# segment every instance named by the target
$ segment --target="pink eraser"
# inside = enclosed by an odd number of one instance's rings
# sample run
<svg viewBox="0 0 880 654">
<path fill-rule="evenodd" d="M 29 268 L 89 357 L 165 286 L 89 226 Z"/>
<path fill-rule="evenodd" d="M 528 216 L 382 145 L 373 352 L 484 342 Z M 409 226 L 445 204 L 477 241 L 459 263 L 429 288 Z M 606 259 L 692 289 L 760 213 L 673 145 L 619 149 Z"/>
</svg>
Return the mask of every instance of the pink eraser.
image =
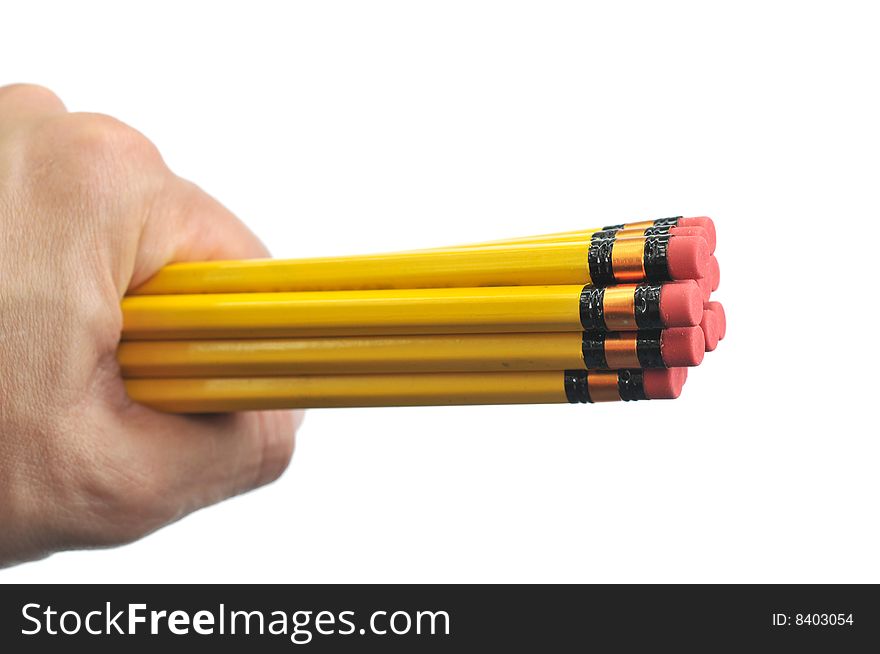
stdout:
<svg viewBox="0 0 880 654">
<path fill-rule="evenodd" d="M 703 227 L 695 226 L 690 227 L 674 226 L 669 229 L 669 234 L 672 236 L 678 236 L 699 237 L 706 241 L 708 246 L 708 233 Z"/>
<path fill-rule="evenodd" d="M 703 311 L 702 295 L 699 287 L 695 281 L 689 280 L 680 282 L 663 284 L 661 288 L 659 305 L 661 320 L 666 327 L 687 327 L 699 325 L 702 319 Z"/>
<path fill-rule="evenodd" d="M 711 291 L 716 291 L 720 284 L 720 268 L 718 260 L 714 255 L 711 255 L 709 259 L 707 273 L 707 279 L 710 280 L 711 286 Z"/>
<path fill-rule="evenodd" d="M 675 382 L 678 387 L 679 396 L 685 383 L 688 377 L 689 368 L 684 367 L 677 368 L 673 368 L 669 369 L 673 372 Z"/>
<path fill-rule="evenodd" d="M 725 312 L 721 303 L 716 301 L 709 302 L 704 305 L 704 310 L 710 310 L 715 316 L 717 324 L 718 336 L 719 340 L 723 340 L 726 334 L 726 317 Z"/>
<path fill-rule="evenodd" d="M 710 253 L 714 253 L 716 248 L 717 240 L 715 225 L 711 218 L 703 216 L 688 218 L 683 217 L 678 220 L 678 226 L 685 227 L 699 226 L 706 230 L 708 238 L 707 242 L 709 247 Z"/>
<path fill-rule="evenodd" d="M 695 280 L 697 284 L 700 289 L 701 295 L 704 302 L 708 302 L 711 296 L 712 291 L 711 284 L 711 280 L 709 276 L 699 279 Z"/>
<path fill-rule="evenodd" d="M 684 385 L 688 377 L 689 370 L 685 366 L 680 368 L 674 368 L 673 371 L 678 375 L 677 379 L 682 387 Z"/>
<path fill-rule="evenodd" d="M 714 351 L 717 347 L 719 339 L 719 330 L 718 321 L 714 313 L 710 310 L 704 310 L 702 320 L 699 327 L 702 329 L 705 343 L 705 349 L 708 353 Z"/>
<path fill-rule="evenodd" d="M 679 397 L 684 382 L 679 368 L 673 368 L 669 369 L 649 369 L 643 371 L 643 386 L 645 393 L 646 399 L 674 399 Z"/>
<path fill-rule="evenodd" d="M 699 237 L 682 237 L 671 237 L 668 244 L 667 257 L 667 267 L 670 278 L 676 280 L 699 279 L 707 275 L 710 252 L 706 241 Z"/>
<path fill-rule="evenodd" d="M 668 368 L 696 366 L 702 362 L 705 352 L 704 336 L 700 327 L 684 327 L 667 329 L 661 332 L 661 357 Z"/>
</svg>

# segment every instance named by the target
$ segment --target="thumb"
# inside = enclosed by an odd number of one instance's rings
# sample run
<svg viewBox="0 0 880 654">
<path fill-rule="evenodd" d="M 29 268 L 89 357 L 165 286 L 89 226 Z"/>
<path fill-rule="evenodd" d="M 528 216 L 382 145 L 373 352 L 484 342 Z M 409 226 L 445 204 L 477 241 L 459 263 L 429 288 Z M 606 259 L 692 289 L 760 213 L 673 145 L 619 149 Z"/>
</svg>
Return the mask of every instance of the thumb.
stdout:
<svg viewBox="0 0 880 654">
<path fill-rule="evenodd" d="M 162 193 L 155 199 L 154 204 L 143 226 L 128 287 L 136 288 L 170 262 L 262 258 L 269 257 L 269 249 L 233 213 L 193 183 L 174 177 Z"/>
</svg>

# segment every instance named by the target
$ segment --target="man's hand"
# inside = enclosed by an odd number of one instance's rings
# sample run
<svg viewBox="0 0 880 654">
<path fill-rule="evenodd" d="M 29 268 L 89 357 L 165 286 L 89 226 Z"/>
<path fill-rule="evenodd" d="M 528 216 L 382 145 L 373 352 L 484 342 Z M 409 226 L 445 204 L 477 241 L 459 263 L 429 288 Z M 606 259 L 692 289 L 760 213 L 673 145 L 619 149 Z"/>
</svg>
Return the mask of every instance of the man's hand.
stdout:
<svg viewBox="0 0 880 654">
<path fill-rule="evenodd" d="M 266 249 L 241 222 L 196 186 L 172 174 L 151 142 L 135 130 L 105 115 L 68 113 L 59 99 L 45 88 L 18 85 L 0 88 L 0 565 L 41 557 L 60 549 L 114 545 L 134 540 L 197 509 L 275 480 L 289 463 L 300 413 L 272 412 L 192 417 L 161 414 L 131 402 L 124 392 L 115 354 L 121 331 L 120 300 L 128 288 L 137 286 L 171 261 L 266 257 Z"/>
</svg>

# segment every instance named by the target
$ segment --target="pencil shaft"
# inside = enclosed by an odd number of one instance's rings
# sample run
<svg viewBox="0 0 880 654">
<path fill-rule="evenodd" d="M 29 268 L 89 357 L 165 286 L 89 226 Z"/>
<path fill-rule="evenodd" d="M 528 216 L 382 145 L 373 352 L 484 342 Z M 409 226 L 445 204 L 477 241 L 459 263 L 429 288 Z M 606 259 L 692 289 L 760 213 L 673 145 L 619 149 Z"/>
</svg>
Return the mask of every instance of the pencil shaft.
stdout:
<svg viewBox="0 0 880 654">
<path fill-rule="evenodd" d="M 641 236 L 624 237 L 616 229 L 603 232 L 601 238 L 566 237 L 534 237 L 525 241 L 361 256 L 303 259 L 190 262 L 169 265 L 128 295 L 315 291 L 573 284 L 603 286 L 619 283 L 662 282 L 674 279 L 695 279 L 704 276 L 708 258 L 705 244 L 682 238 L 675 239 L 667 232 L 647 235 L 644 228 Z"/>
<path fill-rule="evenodd" d="M 174 341 L 137 341 L 120 343 L 118 357 L 124 377 L 212 377 L 404 372 L 439 372 L 556 370 L 584 368 L 584 336 L 582 332 L 546 333 L 418 335 L 325 338 Z"/>
<path fill-rule="evenodd" d="M 647 399 L 645 373 L 640 370 L 606 371 L 593 372 L 567 370 L 539 372 L 479 372 L 461 373 L 342 375 L 318 376 L 178 379 L 134 379 L 124 381 L 130 399 L 163 411 L 182 413 L 199 413 L 296 408 L 544 403 L 585 403 Z M 676 373 L 672 371 L 661 371 L 660 375 L 672 379 Z"/>
<path fill-rule="evenodd" d="M 441 373 L 430 375 L 401 374 L 199 379 L 140 379 L 125 381 L 127 392 L 133 400 L 163 411 L 182 413 L 196 413 L 295 408 L 492 404 L 540 403 L 567 403 L 562 371 L 522 373 Z"/>
<path fill-rule="evenodd" d="M 595 228 L 509 238 L 440 248 L 433 248 L 429 250 L 451 250 L 490 246 L 577 242 L 587 242 L 595 235 L 600 233 L 609 237 L 622 238 L 640 238 L 648 235 L 668 233 L 670 229 L 678 224 L 680 217 L 641 221 Z"/>
<path fill-rule="evenodd" d="M 591 282 L 587 245 L 583 242 L 561 242 L 557 243 L 515 244 L 445 251 L 406 252 L 375 255 L 305 259 L 196 262 L 169 265 L 140 287 L 131 291 L 130 295 L 213 293 L 278 292 L 458 287 L 564 284 L 587 284 Z"/>
<path fill-rule="evenodd" d="M 510 238 L 437 248 L 423 249 L 422 252 L 435 251 L 441 251 L 464 250 L 478 248 L 523 245 L 535 245 L 561 243 L 576 243 L 587 244 L 596 233 L 607 231 L 601 228 L 591 228 L 591 229 L 562 232 Z M 646 227 L 636 227 L 615 231 L 615 237 L 633 239 L 644 237 Z"/>
<path fill-rule="evenodd" d="M 570 286 L 540 286 L 362 291 L 180 295 L 127 297 L 122 300 L 123 340 L 169 340 L 221 338 L 255 338 L 468 333 L 561 332 L 584 330 L 630 331 L 699 325 L 704 313 L 698 285 L 691 280 L 687 283 L 622 285 L 605 288 Z"/>
<path fill-rule="evenodd" d="M 580 329 L 580 286 L 521 286 L 515 287 L 398 290 L 337 292 L 180 295 L 127 297 L 122 301 L 123 339 L 245 338 L 444 333 L 498 333 L 548 331 L 576 331 Z"/>
</svg>

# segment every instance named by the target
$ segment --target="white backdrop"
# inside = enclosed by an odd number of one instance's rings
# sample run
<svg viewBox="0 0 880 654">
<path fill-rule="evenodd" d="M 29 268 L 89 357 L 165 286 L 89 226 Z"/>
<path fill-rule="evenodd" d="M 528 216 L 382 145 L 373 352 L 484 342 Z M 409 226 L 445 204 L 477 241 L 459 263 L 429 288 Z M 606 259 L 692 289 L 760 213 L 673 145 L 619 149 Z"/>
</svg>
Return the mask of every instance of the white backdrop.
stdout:
<svg viewBox="0 0 880 654">
<path fill-rule="evenodd" d="M 156 141 L 172 168 L 200 184 L 232 208 L 281 256 L 359 253 L 458 243 L 673 215 L 711 215 L 718 225 L 728 337 L 691 376 L 680 401 L 622 405 L 320 410 L 308 413 L 290 470 L 276 484 L 192 516 L 134 545 L 114 550 L 70 553 L 0 572 L 0 581 L 551 582 L 880 582 L 875 352 L 877 223 L 880 150 L 877 18 L 869 3 L 258 2 L 153 2 L 6 3 L 0 10 L 0 84 L 27 81 L 51 86 L 71 108 L 115 114 Z"/>
</svg>

